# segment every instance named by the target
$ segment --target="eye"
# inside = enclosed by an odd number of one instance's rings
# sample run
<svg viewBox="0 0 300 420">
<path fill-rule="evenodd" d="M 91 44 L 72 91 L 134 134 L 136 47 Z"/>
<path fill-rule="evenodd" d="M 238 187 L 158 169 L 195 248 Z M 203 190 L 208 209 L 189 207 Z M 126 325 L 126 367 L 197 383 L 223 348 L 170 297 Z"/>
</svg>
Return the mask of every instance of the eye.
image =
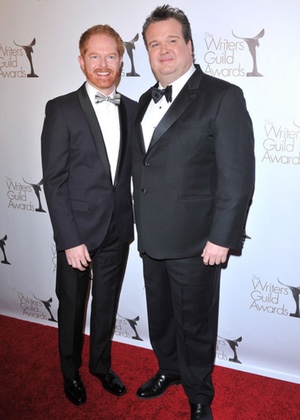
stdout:
<svg viewBox="0 0 300 420">
<path fill-rule="evenodd" d="M 155 43 L 151 43 L 149 47 L 153 49 L 154 48 L 158 47 L 159 44 L 156 42 Z"/>
<path fill-rule="evenodd" d="M 108 61 L 115 61 L 117 58 L 117 56 L 115 55 L 110 55 L 106 57 Z"/>
</svg>

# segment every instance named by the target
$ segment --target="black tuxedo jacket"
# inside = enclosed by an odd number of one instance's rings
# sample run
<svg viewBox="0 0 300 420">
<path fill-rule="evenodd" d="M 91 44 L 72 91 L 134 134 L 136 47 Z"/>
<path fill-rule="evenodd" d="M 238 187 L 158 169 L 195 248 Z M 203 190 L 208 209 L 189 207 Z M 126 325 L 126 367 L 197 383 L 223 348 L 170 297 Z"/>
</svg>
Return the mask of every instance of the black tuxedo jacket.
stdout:
<svg viewBox="0 0 300 420">
<path fill-rule="evenodd" d="M 227 82 L 204 74 L 198 65 L 196 70 L 187 82 L 155 130 L 147 153 L 145 149 L 141 126 L 141 122 L 151 99 L 151 88 L 140 98 L 133 150 L 134 205 L 138 235 L 138 247 L 140 252 L 145 252 L 151 257 L 158 259 L 187 258 L 200 255 L 207 241 L 234 249 L 239 249 L 242 242 L 246 218 L 254 187 L 254 144 L 252 123 L 247 111 L 243 94 L 240 88 Z"/>
<path fill-rule="evenodd" d="M 132 203 L 130 189 L 131 163 L 131 139 L 133 122 L 136 115 L 137 103 L 122 95 L 119 110 L 121 139 L 117 169 L 114 185 L 112 182 L 109 163 L 103 138 L 98 121 L 84 84 L 76 91 L 49 101 L 46 106 L 46 114 L 42 134 L 42 156 L 44 189 L 54 233 L 54 237 L 58 251 L 64 250 L 85 243 L 90 251 L 100 245 L 107 231 L 113 212 L 115 216 L 119 237 L 122 242 L 129 242 L 133 240 L 133 230 Z"/>
</svg>

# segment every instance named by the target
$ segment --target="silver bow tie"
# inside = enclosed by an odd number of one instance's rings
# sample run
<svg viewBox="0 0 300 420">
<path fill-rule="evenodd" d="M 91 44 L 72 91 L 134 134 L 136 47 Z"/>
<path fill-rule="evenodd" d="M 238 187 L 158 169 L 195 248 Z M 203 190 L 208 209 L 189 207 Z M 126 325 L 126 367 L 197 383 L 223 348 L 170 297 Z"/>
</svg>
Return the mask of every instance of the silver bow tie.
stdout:
<svg viewBox="0 0 300 420">
<path fill-rule="evenodd" d="M 120 105 L 121 95 L 122 94 L 116 93 L 115 93 L 111 96 L 106 96 L 102 94 L 99 92 L 97 92 L 95 96 L 95 103 L 97 104 L 106 101 L 108 101 L 116 105 Z"/>
</svg>

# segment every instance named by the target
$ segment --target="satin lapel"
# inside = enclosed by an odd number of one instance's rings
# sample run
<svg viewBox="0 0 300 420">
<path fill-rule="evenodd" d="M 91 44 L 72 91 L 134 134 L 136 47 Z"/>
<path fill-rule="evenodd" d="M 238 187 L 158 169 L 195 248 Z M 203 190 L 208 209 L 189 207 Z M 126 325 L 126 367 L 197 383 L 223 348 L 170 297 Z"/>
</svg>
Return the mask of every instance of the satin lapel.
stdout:
<svg viewBox="0 0 300 420">
<path fill-rule="evenodd" d="M 146 154 L 143 133 L 141 123 L 143 119 L 145 113 L 152 98 L 151 95 L 151 88 L 143 95 L 139 103 L 139 109 L 136 121 L 138 125 L 137 129 L 138 135 L 138 140 L 139 146 L 143 154 Z"/>
<path fill-rule="evenodd" d="M 105 172 L 111 180 L 111 175 L 109 162 L 105 145 L 103 137 L 100 126 L 92 105 L 89 98 L 84 84 L 78 91 L 78 95 L 80 103 L 85 114 L 87 118 L 94 142 L 98 152 Z"/>
<path fill-rule="evenodd" d="M 169 109 L 155 129 L 149 146 L 148 152 L 150 152 L 153 147 L 164 134 L 180 117 L 185 111 L 195 100 L 201 93 L 200 83 L 203 75 L 202 71 L 198 69 L 194 73 L 180 92 L 174 101 Z"/>
<path fill-rule="evenodd" d="M 124 164 L 125 154 L 127 139 L 127 134 L 128 130 L 127 123 L 127 112 L 124 104 L 121 98 L 121 102 L 119 106 L 119 110 L 120 132 L 120 142 L 118 159 L 115 178 L 114 185 L 117 185 L 122 169 L 122 165 Z"/>
</svg>

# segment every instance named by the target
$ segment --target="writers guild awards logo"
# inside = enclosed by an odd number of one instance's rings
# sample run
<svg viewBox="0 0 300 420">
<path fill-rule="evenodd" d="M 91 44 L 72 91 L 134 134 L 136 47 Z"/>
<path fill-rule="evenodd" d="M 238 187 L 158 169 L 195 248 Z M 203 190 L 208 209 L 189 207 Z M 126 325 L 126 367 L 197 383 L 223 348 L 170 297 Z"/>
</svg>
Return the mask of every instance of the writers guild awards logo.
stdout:
<svg viewBox="0 0 300 420">
<path fill-rule="evenodd" d="M 54 322 L 58 322 L 57 321 L 54 317 L 51 311 L 51 308 L 52 298 L 51 298 L 46 301 L 42 300 L 37 298 L 33 295 L 35 299 L 42 303 L 50 315 L 50 318 L 48 318 L 48 321 Z"/>
<path fill-rule="evenodd" d="M 293 124 L 287 125 L 279 124 L 268 119 L 266 119 L 264 124 L 265 138 L 263 142 L 264 154 L 261 161 L 271 164 L 298 165 L 300 164 L 300 126 L 293 119 Z"/>
<path fill-rule="evenodd" d="M 1 260 L 1 263 L 4 264 L 10 265 L 10 263 L 7 258 L 5 250 L 6 243 L 7 239 L 7 235 L 6 235 L 1 239 L 0 240 L 0 247 L 3 254 L 3 260 Z"/>
<path fill-rule="evenodd" d="M 279 279 L 277 279 L 280 284 L 287 287 L 291 292 L 294 300 L 295 302 L 296 310 L 295 308 L 295 313 L 290 313 L 289 315 L 292 317 L 300 318 L 300 310 L 299 306 L 300 296 L 300 286 L 298 287 L 297 287 L 282 283 Z"/>
<path fill-rule="evenodd" d="M 259 47 L 259 39 L 263 37 L 265 33 L 265 29 L 262 29 L 257 35 L 252 38 L 246 38 L 240 37 L 235 35 L 233 31 L 232 32 L 233 36 L 239 39 L 241 39 L 247 43 L 252 59 L 253 63 L 253 67 L 252 72 L 247 72 L 247 77 L 263 77 L 261 76 L 263 75 L 258 72 L 257 63 L 257 53 L 256 48 Z"/>
<path fill-rule="evenodd" d="M 140 76 L 135 70 L 134 59 L 133 55 L 133 51 L 135 48 L 135 42 L 137 42 L 139 38 L 138 32 L 131 41 L 125 42 L 123 43 L 125 47 L 127 53 L 129 57 L 131 65 L 131 71 L 126 73 L 126 76 L 129 77 L 140 77 Z"/>
<path fill-rule="evenodd" d="M 242 342 L 242 337 L 232 340 L 234 339 L 229 339 L 218 336 L 219 338 L 217 341 L 217 357 L 220 359 L 227 360 L 234 363 L 242 364 L 238 357 L 237 352 L 238 343 Z M 227 347 L 229 346 L 233 353 L 233 357 L 228 357 L 228 356 L 225 351 L 226 350 L 221 348 L 223 347 Z"/>
<path fill-rule="evenodd" d="M 143 340 L 138 333 L 137 328 L 137 321 L 141 320 L 140 319 L 139 316 L 138 316 L 133 319 L 123 317 L 118 314 L 118 315 L 121 319 L 117 318 L 115 328 L 115 334 L 118 336 L 122 336 L 128 338 L 130 338 L 136 340 L 143 341 Z M 126 328 L 129 324 L 134 333 L 134 335 L 130 334 L 129 333 Z"/>
<path fill-rule="evenodd" d="M 41 185 L 43 185 L 43 179 L 37 184 L 33 184 L 28 182 L 24 180 L 24 177 L 23 180 L 24 182 L 32 187 L 35 194 L 37 198 L 39 205 L 39 207 L 34 210 L 37 212 L 41 212 L 45 213 L 46 212 L 42 207 L 40 195 L 41 189 Z"/>
<path fill-rule="evenodd" d="M 33 211 L 45 213 L 46 212 L 42 207 L 40 194 L 41 192 L 41 185 L 43 185 L 43 179 L 38 183 L 28 183 L 23 177 L 23 182 L 14 181 L 10 178 L 6 177 L 7 192 L 8 202 L 8 208 L 18 210 L 29 211 Z M 32 204 L 31 199 L 32 193 L 34 193 L 37 199 L 39 204 L 37 208 Z"/>
<path fill-rule="evenodd" d="M 24 51 L 29 62 L 30 66 L 30 73 L 26 74 L 28 78 L 39 77 L 35 72 L 34 70 L 32 56 L 33 52 L 33 48 L 32 47 L 36 44 L 36 40 L 35 37 L 29 45 L 21 45 L 17 44 L 14 40 L 14 44 L 19 47 L 21 47 Z"/>
<path fill-rule="evenodd" d="M 43 320 L 47 320 L 53 322 L 57 322 L 52 313 L 51 309 L 52 297 L 45 301 L 37 298 L 33 295 L 34 299 L 30 297 L 24 296 L 22 292 L 18 292 L 18 296 L 20 303 L 20 305 L 23 311 L 23 315 L 26 315 L 30 317 Z M 45 315 L 45 309 L 49 313 Z"/>
</svg>

